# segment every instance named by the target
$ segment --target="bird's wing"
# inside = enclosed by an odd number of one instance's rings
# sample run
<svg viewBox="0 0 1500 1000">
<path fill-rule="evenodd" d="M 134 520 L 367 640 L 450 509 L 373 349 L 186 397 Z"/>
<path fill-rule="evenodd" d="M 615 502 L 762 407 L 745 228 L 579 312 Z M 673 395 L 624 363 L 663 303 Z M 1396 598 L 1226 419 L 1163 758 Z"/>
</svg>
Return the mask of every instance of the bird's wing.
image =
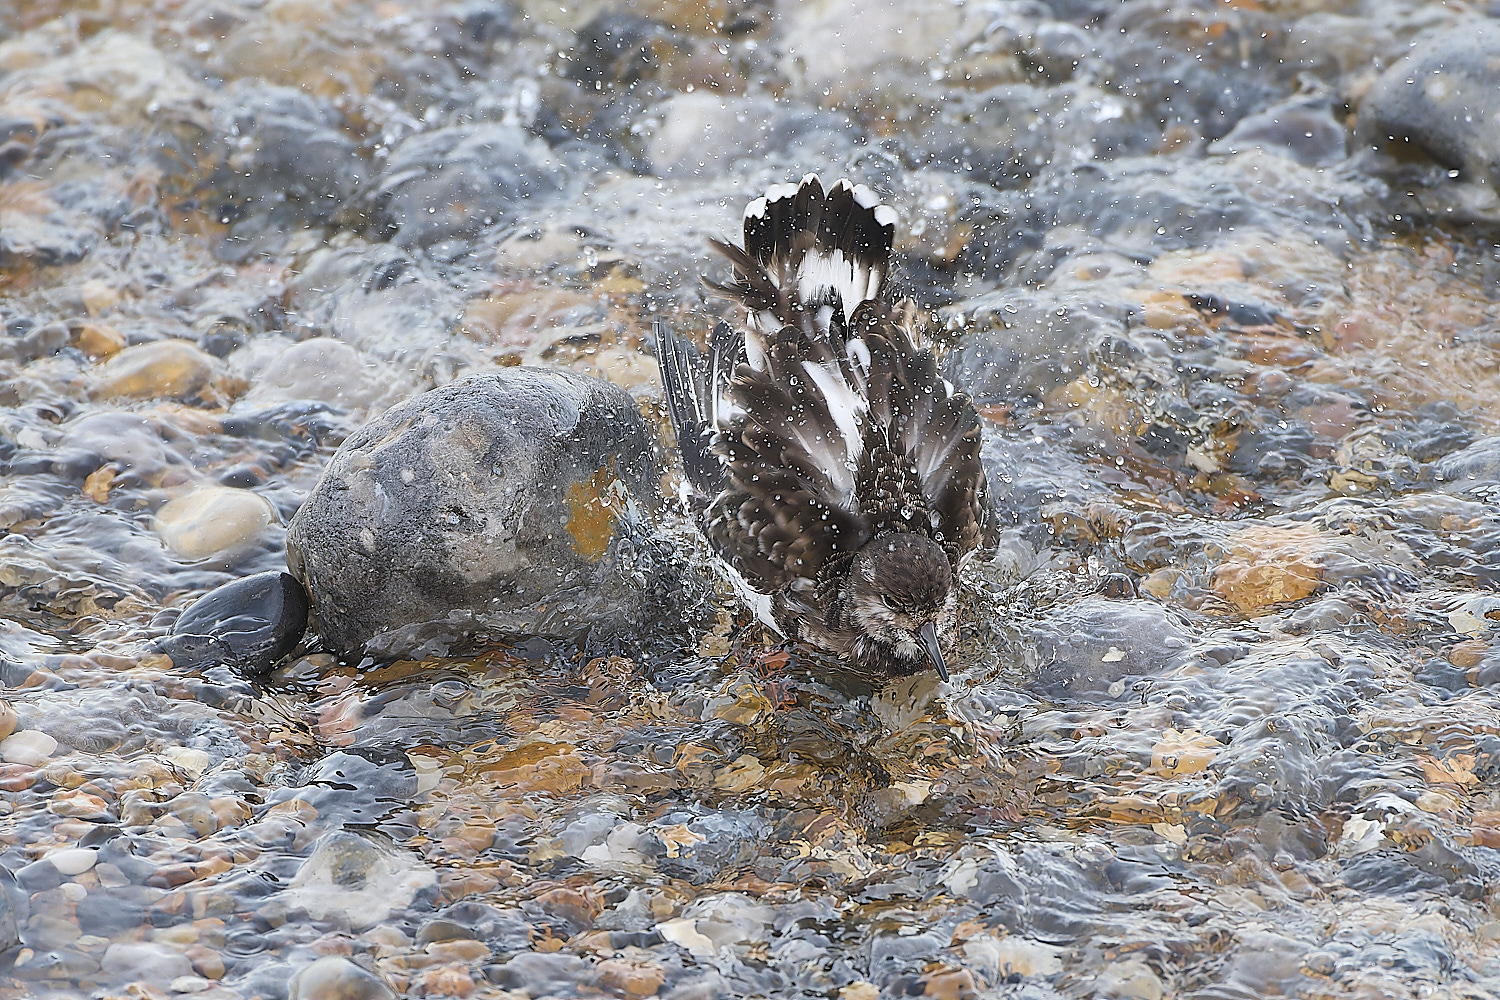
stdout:
<svg viewBox="0 0 1500 1000">
<path fill-rule="evenodd" d="M 727 324 L 719 323 L 710 337 L 708 359 L 703 358 L 692 342 L 658 322 L 655 328 L 658 360 L 664 396 L 688 479 L 697 493 L 704 497 L 713 497 L 725 487 L 727 476 L 723 459 L 711 449 L 713 436 L 726 416 L 728 382 L 736 363 L 743 355 L 743 338 Z"/>
<path fill-rule="evenodd" d="M 723 458 L 730 483 L 706 514 L 705 531 L 718 553 L 758 589 L 768 593 L 786 587 L 802 591 L 814 588 L 819 571 L 830 559 L 858 549 L 870 536 L 870 525 L 860 513 L 855 493 L 855 473 L 863 443 L 866 402 L 850 383 L 847 361 L 798 327 L 786 326 L 767 341 L 764 370 L 739 365 L 728 389 L 735 411 L 715 439 L 713 450 Z"/>
<path fill-rule="evenodd" d="M 868 423 L 874 433 L 882 430 L 891 450 L 909 460 L 916 472 L 927 507 L 932 537 L 944 547 L 955 566 L 981 543 L 988 508 L 983 500 L 987 481 L 980 461 L 981 437 L 980 420 L 969 398 L 938 374 L 932 351 L 916 349 L 908 333 L 873 309 L 856 314 L 850 328 L 868 352 L 869 366 L 866 387 L 869 408 Z"/>
</svg>

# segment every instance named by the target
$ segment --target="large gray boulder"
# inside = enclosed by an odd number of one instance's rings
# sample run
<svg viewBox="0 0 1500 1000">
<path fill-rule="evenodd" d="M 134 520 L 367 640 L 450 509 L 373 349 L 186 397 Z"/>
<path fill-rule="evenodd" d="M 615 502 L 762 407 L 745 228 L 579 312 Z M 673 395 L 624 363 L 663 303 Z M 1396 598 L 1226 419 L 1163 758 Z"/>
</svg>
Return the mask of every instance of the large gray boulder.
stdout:
<svg viewBox="0 0 1500 1000">
<path fill-rule="evenodd" d="M 1415 154 L 1460 172 L 1469 180 L 1483 184 L 1500 184 L 1500 22 L 1480 20 L 1421 39 L 1407 56 L 1386 70 L 1371 88 L 1358 109 L 1358 136 L 1362 144 L 1406 159 Z"/>
<path fill-rule="evenodd" d="M 288 566 L 311 596 L 319 634 L 331 646 L 348 652 L 364 648 L 405 653 L 431 636 L 480 631 L 572 636 L 588 630 L 624 637 L 680 618 L 681 562 L 644 519 L 659 503 L 659 473 L 646 427 L 631 397 L 610 383 L 562 370 L 519 367 L 464 378 L 398 405 L 351 436 L 333 457 L 319 485 L 291 521 L 287 536 Z"/>
</svg>

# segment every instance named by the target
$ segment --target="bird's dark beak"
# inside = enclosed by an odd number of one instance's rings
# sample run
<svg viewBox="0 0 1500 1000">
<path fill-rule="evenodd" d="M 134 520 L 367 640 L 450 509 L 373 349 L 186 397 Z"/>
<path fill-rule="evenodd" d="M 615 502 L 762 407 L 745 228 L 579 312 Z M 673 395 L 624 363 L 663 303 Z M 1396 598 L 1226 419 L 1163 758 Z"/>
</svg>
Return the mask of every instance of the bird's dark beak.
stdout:
<svg viewBox="0 0 1500 1000">
<path fill-rule="evenodd" d="M 918 633 L 931 664 L 944 682 L 949 681 L 949 673 L 940 646 L 935 623 L 929 621 L 919 629 Z"/>
</svg>

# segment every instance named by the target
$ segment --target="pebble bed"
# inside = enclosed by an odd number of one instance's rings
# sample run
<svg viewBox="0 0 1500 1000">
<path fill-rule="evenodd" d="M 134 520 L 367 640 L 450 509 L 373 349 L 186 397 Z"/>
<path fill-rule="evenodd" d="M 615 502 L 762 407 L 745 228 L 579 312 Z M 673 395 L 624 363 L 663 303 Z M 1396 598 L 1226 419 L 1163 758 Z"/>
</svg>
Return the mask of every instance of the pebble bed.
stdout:
<svg viewBox="0 0 1500 1000">
<path fill-rule="evenodd" d="M 0 997 L 249 1000 L 422 997 L 821 998 L 1475 998 L 1500 996 L 1500 12 L 1500 4 L 1397 0 L 573 0 L 0 0 Z M 884 685 L 765 639 L 724 591 L 637 636 L 498 638 L 422 659 L 340 659 L 311 637 L 268 677 L 175 665 L 159 644 L 183 608 L 217 585 L 286 565 L 287 525 L 342 441 L 389 407 L 472 372 L 539 364 L 606 378 L 627 391 L 660 438 L 665 495 L 676 494 L 650 330 L 657 319 L 699 337 L 729 308 L 699 285 L 749 197 L 812 170 L 869 183 L 900 215 L 899 280 L 982 413 L 1001 540 L 967 580 L 965 633 L 951 686 L 925 675 Z M 679 510 L 655 526 L 705 579 L 702 545 Z"/>
</svg>

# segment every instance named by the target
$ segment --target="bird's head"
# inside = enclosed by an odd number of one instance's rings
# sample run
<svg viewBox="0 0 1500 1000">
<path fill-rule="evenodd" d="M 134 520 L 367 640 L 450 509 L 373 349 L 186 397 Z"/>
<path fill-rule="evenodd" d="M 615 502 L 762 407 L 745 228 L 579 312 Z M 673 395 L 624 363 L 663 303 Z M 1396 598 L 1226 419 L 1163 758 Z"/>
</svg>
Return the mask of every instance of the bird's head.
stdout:
<svg viewBox="0 0 1500 1000">
<path fill-rule="evenodd" d="M 865 544 L 856 556 L 845 592 L 846 606 L 859 633 L 856 646 L 915 671 L 925 659 L 946 682 L 948 674 L 939 639 L 951 634 L 956 624 L 956 595 L 952 570 L 943 548 L 924 536 L 901 532 L 883 534 Z"/>
</svg>

